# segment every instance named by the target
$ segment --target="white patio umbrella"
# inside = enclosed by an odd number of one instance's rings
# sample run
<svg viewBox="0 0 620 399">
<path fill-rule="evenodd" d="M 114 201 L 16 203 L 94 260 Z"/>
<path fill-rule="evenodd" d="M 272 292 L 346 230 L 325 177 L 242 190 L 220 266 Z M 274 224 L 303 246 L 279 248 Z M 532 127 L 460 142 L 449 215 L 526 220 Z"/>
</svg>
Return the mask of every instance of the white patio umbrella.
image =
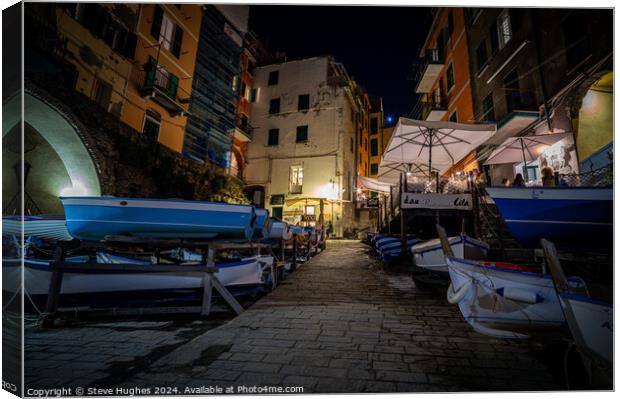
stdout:
<svg viewBox="0 0 620 399">
<path fill-rule="evenodd" d="M 496 131 L 496 124 L 468 124 L 440 121 L 421 121 L 401 117 L 383 155 L 382 162 L 393 162 L 405 164 L 427 165 L 426 170 L 429 175 L 428 171 L 438 170 L 443 173 L 473 150 L 492 136 Z"/>
<path fill-rule="evenodd" d="M 522 162 L 526 164 L 537 159 L 542 153 L 546 149 L 552 145 L 566 138 L 572 137 L 572 132 L 564 132 L 560 133 L 554 133 L 517 137 L 510 137 L 497 147 L 489 156 L 485 162 L 485 165 L 503 164 L 510 163 L 518 163 Z"/>
<path fill-rule="evenodd" d="M 368 190 L 383 193 L 389 193 L 392 186 L 392 184 L 384 182 L 381 182 L 376 179 L 364 176 L 357 176 L 358 184 L 358 188 L 364 188 Z"/>
<path fill-rule="evenodd" d="M 380 182 L 385 182 L 396 185 L 399 181 L 400 177 L 403 172 L 407 174 L 407 176 L 424 177 L 430 177 L 428 173 L 428 166 L 416 163 L 408 163 L 389 161 L 382 159 L 379 168 L 379 172 L 377 178 Z M 439 172 L 439 170 L 433 167 L 432 172 Z"/>
</svg>

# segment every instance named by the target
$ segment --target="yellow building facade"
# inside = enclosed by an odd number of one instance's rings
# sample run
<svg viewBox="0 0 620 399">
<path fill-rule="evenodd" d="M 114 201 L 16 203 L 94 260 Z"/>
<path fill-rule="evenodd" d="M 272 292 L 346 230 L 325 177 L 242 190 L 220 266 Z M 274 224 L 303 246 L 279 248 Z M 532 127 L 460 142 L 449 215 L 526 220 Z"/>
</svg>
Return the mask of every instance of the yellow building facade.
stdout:
<svg viewBox="0 0 620 399">
<path fill-rule="evenodd" d="M 202 7 L 194 4 L 144 4 L 139 6 L 140 12 L 137 27 L 137 42 L 131 76 L 126 92 L 126 102 L 121 115 L 121 120 L 149 138 L 178 152 L 182 151 L 193 76 L 197 53 L 202 16 Z"/>
</svg>

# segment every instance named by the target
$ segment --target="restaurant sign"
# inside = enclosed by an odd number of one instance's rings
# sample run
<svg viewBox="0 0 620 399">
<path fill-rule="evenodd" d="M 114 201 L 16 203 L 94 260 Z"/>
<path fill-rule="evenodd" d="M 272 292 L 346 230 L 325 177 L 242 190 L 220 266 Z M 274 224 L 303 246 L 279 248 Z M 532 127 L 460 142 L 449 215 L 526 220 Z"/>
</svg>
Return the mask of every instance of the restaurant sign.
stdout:
<svg viewBox="0 0 620 399">
<path fill-rule="evenodd" d="M 406 192 L 402 194 L 402 199 L 401 208 L 406 209 L 418 209 L 422 208 L 429 209 L 444 209 L 467 210 L 472 210 L 472 198 L 471 194 L 450 194 L 428 193 L 406 193 Z"/>
</svg>

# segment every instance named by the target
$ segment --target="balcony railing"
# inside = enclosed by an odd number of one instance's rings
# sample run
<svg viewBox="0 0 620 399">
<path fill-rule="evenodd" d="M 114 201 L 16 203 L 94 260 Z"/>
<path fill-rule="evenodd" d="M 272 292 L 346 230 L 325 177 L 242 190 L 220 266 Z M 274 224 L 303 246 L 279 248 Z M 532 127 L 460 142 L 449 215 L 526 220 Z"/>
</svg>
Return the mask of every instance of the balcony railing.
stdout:
<svg viewBox="0 0 620 399">
<path fill-rule="evenodd" d="M 238 118 L 236 124 L 236 128 L 234 133 L 239 141 L 251 141 L 253 136 L 253 128 L 247 120 L 242 120 Z"/>
<path fill-rule="evenodd" d="M 421 57 L 417 65 L 417 70 L 414 79 L 416 82 L 416 93 L 428 93 L 431 89 L 433 84 L 439 75 L 444 65 L 444 58 L 438 49 L 427 49 L 424 54 L 424 57 Z"/>
<path fill-rule="evenodd" d="M 149 97 L 167 110 L 173 116 L 188 114 L 187 108 L 190 101 L 190 94 L 179 86 L 179 79 L 160 66 L 153 64 L 147 64 L 141 69 L 134 69 L 132 79 L 142 97 Z"/>
<path fill-rule="evenodd" d="M 443 96 L 434 94 L 425 101 L 422 101 L 422 107 L 421 105 L 420 115 L 422 120 L 437 121 L 442 119 L 448 109 L 447 104 L 447 99 Z"/>
</svg>

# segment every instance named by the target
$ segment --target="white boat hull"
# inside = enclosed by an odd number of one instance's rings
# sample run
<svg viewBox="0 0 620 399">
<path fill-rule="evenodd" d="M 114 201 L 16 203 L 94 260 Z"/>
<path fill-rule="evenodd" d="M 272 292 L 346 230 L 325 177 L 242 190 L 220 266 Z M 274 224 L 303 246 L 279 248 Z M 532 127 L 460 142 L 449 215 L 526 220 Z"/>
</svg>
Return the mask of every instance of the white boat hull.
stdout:
<svg viewBox="0 0 620 399">
<path fill-rule="evenodd" d="M 565 326 L 565 320 L 551 276 L 514 270 L 508 270 L 459 259 L 447 257 L 448 270 L 452 284 L 448 291 L 448 296 L 450 301 L 450 292 L 459 296 L 458 305 L 464 318 L 475 331 L 489 336 L 505 338 L 528 338 L 531 334 L 551 331 Z"/>
<path fill-rule="evenodd" d="M 76 262 L 76 272 L 64 271 L 61 289 L 61 295 L 75 295 L 108 294 L 112 297 L 115 293 L 128 292 L 135 292 L 138 296 L 140 292 L 159 292 L 164 293 L 179 290 L 196 290 L 202 288 L 203 273 L 188 272 L 184 273 L 111 272 L 94 272 L 84 268 L 80 268 L 80 264 Z M 224 285 L 230 288 L 245 286 L 255 286 L 263 284 L 263 269 L 264 263 L 254 258 L 250 258 L 237 262 L 220 265 L 215 275 Z M 46 296 L 48 292 L 52 273 L 48 261 L 26 260 L 24 270 L 24 281 L 26 293 L 31 296 Z M 15 288 L 8 283 L 12 281 L 20 281 L 21 268 L 19 259 L 3 259 L 3 272 L 6 276 L 3 280 L 3 290 L 10 293 L 15 292 Z"/>
<path fill-rule="evenodd" d="M 608 364 L 613 364 L 613 308 L 611 305 L 588 298 L 580 295 L 568 294 L 563 294 L 560 295 L 561 304 L 565 312 L 570 330 L 578 346 L 584 350 L 588 356 L 603 360 Z"/>
</svg>

